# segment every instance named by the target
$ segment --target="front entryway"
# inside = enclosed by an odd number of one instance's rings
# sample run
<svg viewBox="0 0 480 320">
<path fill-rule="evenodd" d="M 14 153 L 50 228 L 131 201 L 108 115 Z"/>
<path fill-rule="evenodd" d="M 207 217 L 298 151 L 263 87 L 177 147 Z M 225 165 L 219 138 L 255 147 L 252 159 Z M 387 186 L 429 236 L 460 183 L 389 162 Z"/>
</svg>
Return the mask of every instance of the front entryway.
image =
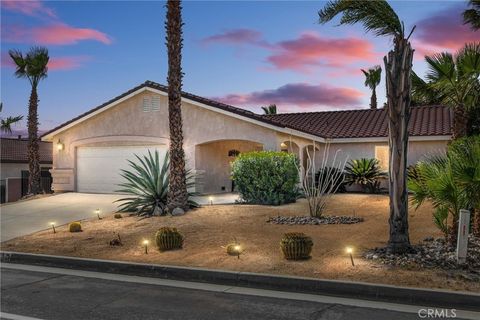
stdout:
<svg viewBox="0 0 480 320">
<path fill-rule="evenodd" d="M 119 189 L 118 184 L 122 183 L 123 179 L 120 175 L 122 169 L 129 169 L 128 160 L 138 162 L 134 155 L 142 157 L 148 154 L 149 149 L 152 153 L 157 149 L 161 156 L 160 163 L 162 163 L 167 149 L 167 145 L 152 145 L 148 146 L 123 146 L 101 147 L 79 147 L 77 150 L 77 192 L 102 193 L 113 193 Z"/>
</svg>

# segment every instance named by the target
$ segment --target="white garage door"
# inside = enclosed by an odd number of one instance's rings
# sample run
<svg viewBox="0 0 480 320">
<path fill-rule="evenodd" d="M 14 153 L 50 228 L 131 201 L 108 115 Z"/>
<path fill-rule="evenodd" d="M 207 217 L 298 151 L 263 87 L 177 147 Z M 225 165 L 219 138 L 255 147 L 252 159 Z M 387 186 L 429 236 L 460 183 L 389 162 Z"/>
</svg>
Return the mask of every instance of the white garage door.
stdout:
<svg viewBox="0 0 480 320">
<path fill-rule="evenodd" d="M 152 153 L 157 149 L 160 154 L 160 163 L 162 164 L 167 149 L 167 145 L 153 145 L 149 146 L 125 146 L 103 147 L 79 147 L 77 150 L 77 192 L 104 193 L 113 193 L 120 188 L 117 185 L 125 180 L 120 175 L 122 169 L 128 169 L 129 167 L 127 160 L 138 162 L 135 155 L 143 156 L 148 154 L 149 149 Z"/>
</svg>

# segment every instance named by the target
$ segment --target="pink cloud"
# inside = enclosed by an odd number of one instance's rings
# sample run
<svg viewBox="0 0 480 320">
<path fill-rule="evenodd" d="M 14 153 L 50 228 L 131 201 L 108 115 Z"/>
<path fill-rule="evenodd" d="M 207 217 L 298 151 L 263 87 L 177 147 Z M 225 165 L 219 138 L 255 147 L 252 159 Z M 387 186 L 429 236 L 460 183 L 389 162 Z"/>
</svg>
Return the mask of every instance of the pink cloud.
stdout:
<svg viewBox="0 0 480 320">
<path fill-rule="evenodd" d="M 359 62 L 374 62 L 378 55 L 373 52 L 373 45 L 369 41 L 356 38 L 326 38 L 311 32 L 301 34 L 297 39 L 279 42 L 276 49 L 273 54 L 267 57 L 267 61 L 273 65 L 276 69 L 283 70 L 288 69 L 303 72 L 309 72 L 312 66 L 322 66 L 340 68 L 348 64 Z"/>
<path fill-rule="evenodd" d="M 1 5 L 4 9 L 15 12 L 30 16 L 43 16 L 45 15 L 51 18 L 56 18 L 56 15 L 53 9 L 46 7 L 41 1 L 35 0 L 25 1 L 13 0 L 15 1 L 9 0 L 2 0 Z"/>
<path fill-rule="evenodd" d="M 50 57 L 49 61 L 48 66 L 49 71 L 63 71 L 75 69 L 79 68 L 87 61 L 91 60 L 91 57 L 87 56 L 67 56 L 63 57 Z M 1 66 L 8 68 L 13 68 L 16 67 L 8 53 L 2 51 L 1 58 Z"/>
<path fill-rule="evenodd" d="M 89 40 L 93 40 L 101 42 L 105 44 L 111 44 L 112 40 L 108 35 L 94 29 L 72 27 L 65 24 L 55 24 L 31 28 L 27 28 L 19 26 L 8 26 L 2 34 L 3 38 L 2 41 L 14 43 L 33 43 L 47 45 L 64 45 L 75 44 L 80 41 Z"/>
<path fill-rule="evenodd" d="M 422 57 L 426 54 L 431 54 L 435 52 L 448 51 L 454 52 L 463 46 L 467 42 L 479 41 L 480 35 L 471 30 L 469 26 L 463 24 L 462 13 L 466 6 L 462 4 L 460 5 L 455 5 L 445 10 L 417 22 L 417 29 L 413 35 L 413 39 L 416 40 L 415 49 L 419 52 Z"/>
<path fill-rule="evenodd" d="M 317 85 L 313 85 L 305 83 L 292 83 L 270 90 L 259 91 L 245 94 L 230 94 L 220 97 L 212 98 L 230 104 L 244 106 L 250 106 L 254 105 L 259 106 L 273 103 L 282 108 L 292 106 L 303 108 L 318 107 L 346 107 L 350 108 L 361 103 L 361 98 L 363 93 L 355 89 L 349 88 L 331 87 L 323 84 Z"/>
</svg>

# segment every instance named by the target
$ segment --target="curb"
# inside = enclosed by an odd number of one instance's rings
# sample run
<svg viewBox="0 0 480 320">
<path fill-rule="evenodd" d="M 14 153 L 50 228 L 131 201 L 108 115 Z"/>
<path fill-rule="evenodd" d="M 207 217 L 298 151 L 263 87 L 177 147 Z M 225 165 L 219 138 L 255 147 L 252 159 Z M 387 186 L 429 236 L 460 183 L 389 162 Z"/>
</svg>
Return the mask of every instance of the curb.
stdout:
<svg viewBox="0 0 480 320">
<path fill-rule="evenodd" d="M 210 283 L 214 284 L 301 293 L 323 295 L 357 299 L 379 301 L 393 303 L 466 310 L 479 311 L 480 305 L 480 294 L 467 292 L 458 292 L 443 290 L 422 289 L 373 284 L 358 282 L 353 282 L 286 276 L 196 268 L 123 262 L 117 261 L 79 258 L 1 251 L 0 256 L 0 261 L 6 263 L 12 263 L 80 270 L 158 278 L 182 281 Z"/>
</svg>

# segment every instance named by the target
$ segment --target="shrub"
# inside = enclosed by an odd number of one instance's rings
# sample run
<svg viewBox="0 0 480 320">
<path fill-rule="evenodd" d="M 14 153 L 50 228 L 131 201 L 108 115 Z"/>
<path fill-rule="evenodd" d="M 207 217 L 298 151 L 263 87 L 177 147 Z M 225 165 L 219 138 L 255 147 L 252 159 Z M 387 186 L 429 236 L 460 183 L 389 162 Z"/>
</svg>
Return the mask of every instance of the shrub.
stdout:
<svg viewBox="0 0 480 320">
<path fill-rule="evenodd" d="M 380 179 L 387 176 L 380 168 L 378 160 L 373 158 L 372 159 L 363 158 L 349 161 L 345 169 L 346 175 L 346 183 L 350 185 L 354 184 L 358 184 L 363 188 L 365 192 L 376 193 L 380 192 Z"/>
<path fill-rule="evenodd" d="M 122 214 L 118 213 L 115 213 L 114 216 L 115 219 L 119 219 L 123 218 Z"/>
<path fill-rule="evenodd" d="M 184 239 L 180 232 L 178 232 L 176 228 L 162 227 L 157 231 L 155 235 L 156 243 L 160 251 L 164 251 L 176 249 L 180 249 L 183 247 L 183 243 Z"/>
<path fill-rule="evenodd" d="M 284 256 L 288 260 L 294 260 L 309 259 L 313 246 L 313 242 L 311 238 L 302 233 L 285 233 L 280 243 L 280 246 Z"/>
<path fill-rule="evenodd" d="M 169 170 L 170 162 L 168 153 L 166 154 L 162 166 L 160 163 L 158 150 L 152 155 L 149 150 L 148 155 L 141 158 L 137 155 L 135 155 L 139 163 L 128 161 L 132 170 L 121 170 L 121 176 L 127 181 L 119 185 L 123 189 L 117 190 L 117 192 L 129 194 L 131 197 L 120 199 L 114 202 L 123 202 L 119 206 L 119 212 L 134 212 L 141 216 L 163 215 L 167 213 L 166 207 L 169 184 Z M 189 171 L 187 171 L 187 188 L 194 187 L 194 175 Z M 190 197 L 197 194 L 189 192 L 189 197 L 188 203 L 191 208 L 200 206 L 196 203 Z"/>
<path fill-rule="evenodd" d="M 299 175 L 297 169 L 298 161 L 295 155 L 283 152 L 267 151 L 259 151 L 240 154 L 232 164 L 233 179 L 243 200 L 248 203 L 274 205 L 279 205 L 296 201 L 299 194 L 299 190 L 297 185 L 299 182 Z"/>
<path fill-rule="evenodd" d="M 73 222 L 69 224 L 69 231 L 72 232 L 81 232 L 82 230 L 81 223 L 79 222 Z"/>
</svg>

